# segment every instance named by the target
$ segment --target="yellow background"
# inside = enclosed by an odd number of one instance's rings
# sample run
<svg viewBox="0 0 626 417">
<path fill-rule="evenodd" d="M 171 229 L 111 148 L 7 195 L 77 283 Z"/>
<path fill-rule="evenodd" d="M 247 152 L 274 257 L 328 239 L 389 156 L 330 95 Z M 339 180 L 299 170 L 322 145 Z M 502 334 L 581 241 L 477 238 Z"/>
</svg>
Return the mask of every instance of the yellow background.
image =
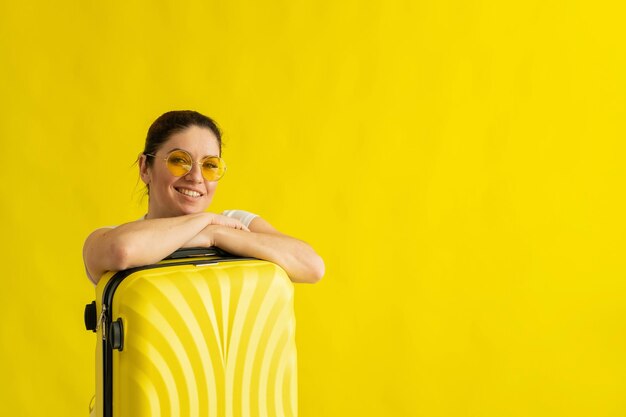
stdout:
<svg viewBox="0 0 626 417">
<path fill-rule="evenodd" d="M 85 1 L 0 3 L 0 97 L 2 260 L 0 299 L 0 414 L 8 416 L 84 416 L 93 390 L 95 337 L 82 329 L 83 306 L 93 298 L 93 289 L 84 275 L 81 257 L 82 240 L 96 227 L 134 220 L 146 211 L 134 162 L 151 121 L 167 110 L 192 108 L 214 117 L 223 127 L 229 171 L 220 184 L 213 210 L 239 208 L 261 214 L 281 230 L 310 242 L 326 259 L 327 275 L 319 285 L 296 287 L 301 416 L 486 416 L 626 416 L 625 168 L 626 96 L 625 10 L 621 2 L 599 1 L 282 1 L 278 2 L 204 1 Z"/>
</svg>

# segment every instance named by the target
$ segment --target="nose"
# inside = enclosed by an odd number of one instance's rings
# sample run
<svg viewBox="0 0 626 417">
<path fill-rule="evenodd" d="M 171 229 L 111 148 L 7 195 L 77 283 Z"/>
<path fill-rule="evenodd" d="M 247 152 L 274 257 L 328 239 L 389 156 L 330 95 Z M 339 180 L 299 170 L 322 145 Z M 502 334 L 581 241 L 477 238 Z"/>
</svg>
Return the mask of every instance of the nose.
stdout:
<svg viewBox="0 0 626 417">
<path fill-rule="evenodd" d="M 193 163 L 190 171 L 185 175 L 185 179 L 192 182 L 199 183 L 203 182 L 203 180 L 201 168 L 199 164 L 197 163 Z"/>
</svg>

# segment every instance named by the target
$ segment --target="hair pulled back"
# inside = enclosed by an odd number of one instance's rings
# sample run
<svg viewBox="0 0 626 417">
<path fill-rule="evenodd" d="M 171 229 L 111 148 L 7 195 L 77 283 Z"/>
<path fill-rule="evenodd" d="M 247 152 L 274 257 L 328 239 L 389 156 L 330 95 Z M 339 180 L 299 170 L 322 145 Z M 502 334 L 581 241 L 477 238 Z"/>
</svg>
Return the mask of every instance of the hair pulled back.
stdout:
<svg viewBox="0 0 626 417">
<path fill-rule="evenodd" d="M 218 145 L 221 153 L 222 148 L 221 131 L 214 120 L 200 113 L 190 110 L 177 110 L 167 112 L 156 119 L 149 128 L 146 139 L 143 154 L 156 154 L 163 144 L 169 139 L 171 135 L 181 132 L 190 127 L 195 126 L 211 130 L 217 139 Z M 150 167 L 154 162 L 153 158 L 148 158 L 146 162 Z"/>
</svg>

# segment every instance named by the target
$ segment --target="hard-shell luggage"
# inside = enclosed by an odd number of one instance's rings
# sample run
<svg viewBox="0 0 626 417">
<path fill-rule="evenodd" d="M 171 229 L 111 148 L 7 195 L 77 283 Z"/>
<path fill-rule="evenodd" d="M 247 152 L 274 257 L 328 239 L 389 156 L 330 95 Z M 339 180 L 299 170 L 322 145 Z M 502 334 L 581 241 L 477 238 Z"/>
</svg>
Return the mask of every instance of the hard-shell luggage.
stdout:
<svg viewBox="0 0 626 417">
<path fill-rule="evenodd" d="M 105 274 L 96 286 L 96 301 L 86 307 L 85 320 L 87 328 L 97 332 L 95 409 L 97 417 L 200 417 L 297 416 L 297 372 L 293 302 L 293 286 L 283 269 L 270 262 L 232 256 L 214 248 L 193 250 L 181 250 L 157 264 Z"/>
</svg>

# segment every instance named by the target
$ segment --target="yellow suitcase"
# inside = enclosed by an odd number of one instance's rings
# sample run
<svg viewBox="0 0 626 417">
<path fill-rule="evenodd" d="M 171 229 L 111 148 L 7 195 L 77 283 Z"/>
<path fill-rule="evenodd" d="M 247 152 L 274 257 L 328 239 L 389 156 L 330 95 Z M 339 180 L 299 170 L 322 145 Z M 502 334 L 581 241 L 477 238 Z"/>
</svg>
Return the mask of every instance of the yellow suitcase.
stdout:
<svg viewBox="0 0 626 417">
<path fill-rule="evenodd" d="M 97 333 L 95 413 L 97 417 L 200 417 L 297 416 L 297 365 L 293 303 L 293 285 L 283 270 L 273 263 L 249 258 L 238 258 L 215 249 L 180 250 L 160 263 L 105 275 L 96 286 L 96 301 L 86 307 L 85 320 L 87 328 Z"/>
</svg>

